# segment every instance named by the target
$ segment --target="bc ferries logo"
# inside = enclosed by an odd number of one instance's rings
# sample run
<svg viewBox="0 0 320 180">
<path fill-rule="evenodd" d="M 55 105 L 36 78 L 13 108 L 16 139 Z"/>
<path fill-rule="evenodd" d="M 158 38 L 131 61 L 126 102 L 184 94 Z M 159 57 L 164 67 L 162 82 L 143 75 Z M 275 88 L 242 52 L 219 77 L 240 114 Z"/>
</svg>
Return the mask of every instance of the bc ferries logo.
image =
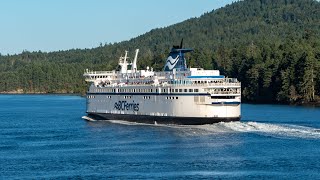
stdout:
<svg viewBox="0 0 320 180">
<path fill-rule="evenodd" d="M 179 60 L 179 55 L 175 58 L 175 59 L 171 57 L 173 56 L 169 56 L 166 62 L 165 69 L 167 66 L 169 70 L 172 70 L 175 66 Z"/>
<path fill-rule="evenodd" d="M 130 111 L 128 110 L 135 111 L 139 111 L 139 103 L 134 103 L 134 101 L 131 103 L 126 102 L 128 101 L 117 101 L 119 102 L 115 102 L 114 107 L 114 109 L 121 110 L 125 110 Z"/>
</svg>

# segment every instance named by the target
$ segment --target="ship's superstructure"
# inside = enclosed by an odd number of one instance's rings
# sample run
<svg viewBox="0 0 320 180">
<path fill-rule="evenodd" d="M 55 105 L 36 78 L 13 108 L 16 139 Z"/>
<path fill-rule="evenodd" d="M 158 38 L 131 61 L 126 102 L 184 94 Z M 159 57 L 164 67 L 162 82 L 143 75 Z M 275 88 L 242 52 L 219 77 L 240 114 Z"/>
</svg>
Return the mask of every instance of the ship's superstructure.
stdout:
<svg viewBox="0 0 320 180">
<path fill-rule="evenodd" d="M 132 62 L 128 62 L 128 51 L 125 52 L 125 56 L 119 58 L 120 71 L 92 71 L 86 70 L 84 74 L 85 80 L 91 84 L 87 93 L 87 113 L 89 117 L 101 119 L 122 120 L 147 123 L 180 124 L 206 124 L 218 122 L 239 121 L 241 116 L 240 108 L 241 104 L 241 85 L 236 78 L 227 78 L 220 74 L 219 70 L 205 70 L 201 68 L 187 68 L 184 54 L 193 50 L 191 49 L 183 49 L 181 45 L 172 48 L 168 58 L 164 67 L 164 71 L 156 72 L 148 66 L 146 70 L 138 70 L 137 67 L 138 48 Z"/>
</svg>

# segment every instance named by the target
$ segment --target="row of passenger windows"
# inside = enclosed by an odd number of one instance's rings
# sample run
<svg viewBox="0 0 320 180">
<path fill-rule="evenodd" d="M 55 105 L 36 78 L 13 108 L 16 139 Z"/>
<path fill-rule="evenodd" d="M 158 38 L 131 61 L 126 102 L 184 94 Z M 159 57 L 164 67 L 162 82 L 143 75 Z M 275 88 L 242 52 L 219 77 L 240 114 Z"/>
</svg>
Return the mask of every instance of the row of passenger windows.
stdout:
<svg viewBox="0 0 320 180">
<path fill-rule="evenodd" d="M 172 99 L 170 100 L 177 99 L 178 99 L 178 97 L 174 97 L 168 96 L 170 97 L 166 97 L 166 99 Z"/>
<path fill-rule="evenodd" d="M 142 93 L 149 93 L 147 92 L 152 93 L 153 91 L 153 89 L 118 89 L 118 92 L 123 93 L 137 93 L 135 92 Z"/>
<path fill-rule="evenodd" d="M 118 92 L 121 93 L 150 93 L 154 92 L 154 89 L 118 89 Z M 191 92 L 199 92 L 199 89 L 162 89 L 162 93 L 166 93 L 170 92 L 172 93 Z M 116 91 L 116 89 L 95 89 L 94 92 L 111 92 L 115 93 Z M 155 89 L 155 92 L 158 93 L 158 89 Z"/>
<path fill-rule="evenodd" d="M 207 83 L 223 83 L 223 81 L 219 80 L 213 80 L 209 81 L 192 81 L 196 84 L 200 84 Z"/>
<path fill-rule="evenodd" d="M 199 92 L 199 89 L 170 89 L 170 92 L 176 92 L 174 93 L 181 92 Z"/>
<path fill-rule="evenodd" d="M 131 99 L 133 97 L 131 96 L 124 96 L 124 99 Z M 105 96 L 109 99 L 111 99 L 112 96 Z"/>
<path fill-rule="evenodd" d="M 111 76 L 100 75 L 102 76 L 93 76 L 94 79 L 101 78 L 109 78 Z"/>
<path fill-rule="evenodd" d="M 167 95 L 166 99 L 178 99 L 178 97 L 168 96 Z M 88 99 L 92 99 L 96 97 L 92 95 L 88 95 L 88 97 L 87 95 Z M 143 96 L 143 99 L 151 99 L 151 96 Z M 124 96 L 124 99 L 130 99 L 133 97 L 131 96 Z M 105 96 L 109 99 L 110 99 L 113 97 L 111 96 Z"/>
<path fill-rule="evenodd" d="M 94 92 L 105 92 L 109 93 L 114 92 L 112 93 L 116 92 L 116 89 L 109 89 L 106 88 L 102 89 L 94 89 Z"/>
</svg>

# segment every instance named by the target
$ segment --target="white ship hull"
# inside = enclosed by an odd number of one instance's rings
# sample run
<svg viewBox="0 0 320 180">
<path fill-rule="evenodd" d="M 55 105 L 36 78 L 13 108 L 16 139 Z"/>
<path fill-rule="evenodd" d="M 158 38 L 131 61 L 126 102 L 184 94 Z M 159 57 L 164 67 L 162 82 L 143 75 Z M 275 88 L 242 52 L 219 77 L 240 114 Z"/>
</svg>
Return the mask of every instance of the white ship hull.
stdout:
<svg viewBox="0 0 320 180">
<path fill-rule="evenodd" d="M 144 86 L 137 87 L 133 86 L 131 87 L 124 87 L 121 89 L 137 89 L 146 90 L 154 92 L 158 89 L 158 93 L 120 93 L 108 93 L 103 91 L 114 91 L 107 88 L 92 87 L 88 93 L 87 104 L 87 112 L 90 116 L 102 119 L 121 120 L 135 121 L 135 122 L 175 124 L 208 124 L 208 123 L 236 121 L 240 120 L 241 115 L 240 112 L 241 107 L 239 94 L 229 99 L 218 99 L 203 91 L 203 87 L 192 86 L 193 90 L 198 88 L 199 92 L 190 92 L 172 93 L 169 91 L 175 91 L 175 89 L 184 91 L 186 89 L 188 92 L 191 87 L 186 86 L 157 88 L 143 87 Z M 165 93 L 162 89 L 166 89 Z"/>
<path fill-rule="evenodd" d="M 122 120 L 138 122 L 164 124 L 207 124 L 219 122 L 239 121 L 241 117 L 241 84 L 234 78 L 226 78 L 220 74 L 219 70 L 204 70 L 200 68 L 186 68 L 185 64 L 184 53 L 193 51 L 189 49 L 177 49 L 174 47 L 171 51 L 165 67 L 165 71 L 159 72 L 153 72 L 153 70 L 136 70 L 136 61 L 138 50 L 132 65 L 132 69 L 128 70 L 127 54 L 118 61 L 122 71 L 96 72 L 87 71 L 84 75 L 87 81 L 91 83 L 87 95 L 87 114 L 92 118 L 110 120 Z"/>
</svg>

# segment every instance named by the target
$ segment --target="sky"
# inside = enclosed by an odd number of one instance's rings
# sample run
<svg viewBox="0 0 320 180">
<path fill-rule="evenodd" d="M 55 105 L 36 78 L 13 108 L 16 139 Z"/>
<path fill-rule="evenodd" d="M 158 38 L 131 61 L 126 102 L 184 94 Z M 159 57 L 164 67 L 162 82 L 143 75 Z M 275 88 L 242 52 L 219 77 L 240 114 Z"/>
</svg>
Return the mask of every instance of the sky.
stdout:
<svg viewBox="0 0 320 180">
<path fill-rule="evenodd" d="M 2 55 L 13 54 L 18 54 L 24 51 L 39 51 L 46 52 L 79 48 L 81 49 L 97 47 L 101 44 L 119 42 L 133 38 L 143 34 L 155 28 L 166 27 L 194 17 L 198 17 L 205 13 L 224 6 L 231 3 L 236 0 L 163 0 L 159 1 L 151 0 L 0 0 L 0 52 Z"/>
</svg>

